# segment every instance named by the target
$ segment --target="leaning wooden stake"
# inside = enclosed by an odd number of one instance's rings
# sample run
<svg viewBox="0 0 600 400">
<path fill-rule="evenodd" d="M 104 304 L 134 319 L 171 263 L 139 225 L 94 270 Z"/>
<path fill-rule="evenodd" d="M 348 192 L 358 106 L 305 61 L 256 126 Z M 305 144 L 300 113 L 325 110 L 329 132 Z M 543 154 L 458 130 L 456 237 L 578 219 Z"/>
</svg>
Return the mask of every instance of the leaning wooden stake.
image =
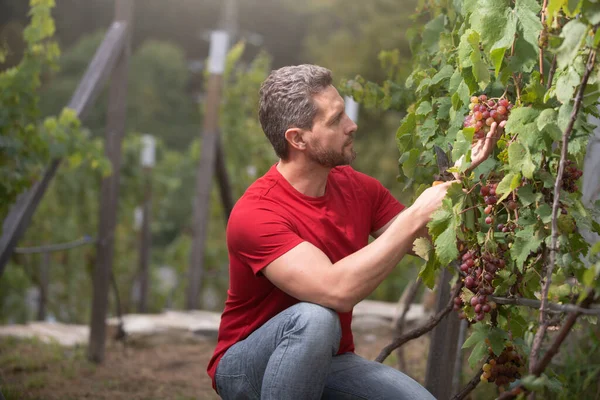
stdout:
<svg viewBox="0 0 600 400">
<path fill-rule="evenodd" d="M 121 145 L 125 132 L 128 60 L 130 51 L 129 44 L 131 36 L 131 25 L 133 9 L 133 0 L 116 0 L 116 20 L 127 21 L 127 43 L 112 74 L 109 95 L 105 155 L 111 162 L 113 171 L 110 177 L 103 179 L 101 187 L 99 225 L 97 248 L 97 262 L 93 275 L 93 294 L 91 324 L 88 357 L 91 361 L 99 363 L 104 360 L 106 329 L 106 319 L 108 308 L 108 296 L 114 251 L 114 237 L 117 215 L 121 159 Z"/>
</svg>

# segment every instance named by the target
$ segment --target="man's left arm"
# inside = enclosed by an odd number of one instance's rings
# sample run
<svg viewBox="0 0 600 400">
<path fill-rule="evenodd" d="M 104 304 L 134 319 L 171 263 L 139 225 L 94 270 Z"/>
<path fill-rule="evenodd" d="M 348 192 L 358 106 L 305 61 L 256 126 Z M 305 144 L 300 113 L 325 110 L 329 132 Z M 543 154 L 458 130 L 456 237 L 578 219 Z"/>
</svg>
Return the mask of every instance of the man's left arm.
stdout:
<svg viewBox="0 0 600 400">
<path fill-rule="evenodd" d="M 375 238 L 377 238 L 387 230 L 388 228 L 398 216 L 402 211 L 398 214 L 398 215 L 394 216 L 391 220 L 382 227 L 376 231 L 374 231 L 371 235 Z M 426 238 L 430 240 L 430 236 L 428 230 L 426 226 L 422 229 L 421 229 L 417 236 L 418 237 L 422 237 Z M 416 257 L 420 257 L 411 249 L 406 253 L 408 254 Z"/>
</svg>

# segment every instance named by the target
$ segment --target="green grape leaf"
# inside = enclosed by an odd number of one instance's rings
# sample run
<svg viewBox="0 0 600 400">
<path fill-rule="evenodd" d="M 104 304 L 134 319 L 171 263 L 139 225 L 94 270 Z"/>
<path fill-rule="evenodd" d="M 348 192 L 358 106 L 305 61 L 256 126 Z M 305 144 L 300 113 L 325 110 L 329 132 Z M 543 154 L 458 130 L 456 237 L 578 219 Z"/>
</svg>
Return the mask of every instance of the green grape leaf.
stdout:
<svg viewBox="0 0 600 400">
<path fill-rule="evenodd" d="M 400 126 L 397 131 L 396 136 L 398 139 L 402 136 L 407 134 L 411 135 L 414 133 L 416 126 L 416 118 L 414 113 L 409 113 L 404 119 L 403 123 Z"/>
<path fill-rule="evenodd" d="M 436 255 L 439 261 L 443 265 L 448 265 L 459 256 L 457 245 L 457 238 L 456 233 L 457 225 L 453 217 L 447 227 L 435 240 Z"/>
<path fill-rule="evenodd" d="M 494 48 L 507 47 L 511 44 L 513 39 L 516 26 L 516 21 L 510 7 L 510 1 L 506 0 L 479 0 L 476 8 L 470 18 L 472 29 L 478 33 L 485 48 L 490 50 Z"/>
<path fill-rule="evenodd" d="M 532 251 L 536 251 L 542 243 L 545 237 L 545 235 L 540 231 L 535 229 L 535 225 L 530 225 L 518 231 L 515 235 L 515 240 L 510 250 L 511 257 L 515 260 L 517 267 L 521 268 L 529 255 Z"/>
<path fill-rule="evenodd" d="M 538 207 L 536 211 L 541 221 L 545 224 L 547 224 L 551 222 L 552 218 L 552 208 L 547 204 L 543 203 Z"/>
<path fill-rule="evenodd" d="M 550 27 L 553 21 L 553 19 L 555 15 L 562 7 L 567 0 L 549 0 L 548 2 L 547 9 L 548 17 L 546 21 L 547 26 Z"/>
<path fill-rule="evenodd" d="M 424 30 L 422 37 L 422 46 L 424 50 L 431 54 L 437 52 L 439 48 L 439 44 L 440 36 L 444 30 L 447 16 L 441 14 L 426 24 Z"/>
<path fill-rule="evenodd" d="M 546 91 L 545 87 L 540 83 L 540 76 L 539 72 L 535 71 L 531 76 L 530 81 L 524 88 L 523 93 L 521 97 L 522 102 L 526 104 L 531 104 L 542 103 L 545 95 Z"/>
<path fill-rule="evenodd" d="M 558 126 L 558 116 L 557 112 L 553 109 L 544 109 L 540 114 L 537 120 L 537 127 L 540 132 L 546 133 L 551 140 L 556 141 L 561 140 L 562 132 Z"/>
<path fill-rule="evenodd" d="M 438 72 L 432 77 L 431 82 L 434 85 L 439 83 L 447 79 L 451 78 L 455 70 L 451 65 L 446 65 Z"/>
<path fill-rule="evenodd" d="M 510 317 L 507 322 L 508 328 L 511 332 L 514 337 L 522 337 L 528 328 L 528 324 L 526 320 L 516 311 L 510 313 Z"/>
<path fill-rule="evenodd" d="M 437 101 L 438 106 L 437 113 L 437 119 L 440 120 L 444 120 L 449 118 L 449 112 L 452 106 L 451 99 L 447 97 L 442 97 L 444 98 L 438 98 Z"/>
<path fill-rule="evenodd" d="M 490 52 L 490 57 L 494 66 L 495 75 L 497 78 L 501 68 L 505 53 L 507 49 L 503 47 L 498 48 L 494 49 Z"/>
<path fill-rule="evenodd" d="M 573 110 L 573 103 L 570 101 L 563 103 L 559 109 L 558 116 L 557 120 L 559 129 L 563 132 L 565 131 L 568 125 L 571 118 L 571 114 Z"/>
<path fill-rule="evenodd" d="M 596 2 L 588 1 L 584 1 L 582 9 L 582 14 L 585 19 L 592 25 L 596 25 L 600 23 L 600 5 Z"/>
<path fill-rule="evenodd" d="M 424 122 L 418 129 L 418 133 L 423 143 L 427 142 L 430 138 L 434 136 L 437 130 L 437 124 L 435 119 L 433 116 L 429 116 Z"/>
<path fill-rule="evenodd" d="M 428 261 L 430 252 L 433 248 L 432 244 L 428 239 L 424 237 L 420 237 L 415 240 L 413 244 L 413 250 L 416 255 L 425 260 Z"/>
<path fill-rule="evenodd" d="M 514 189 L 518 188 L 521 182 L 521 173 L 510 172 L 501 180 L 496 189 L 496 193 L 502 195 L 498 199 L 497 204 L 500 204 L 503 200 L 507 198 Z"/>
<path fill-rule="evenodd" d="M 560 37 L 564 39 L 560 47 L 557 49 L 556 54 L 557 65 L 559 69 L 563 69 L 570 63 L 572 63 L 580 49 L 588 29 L 587 25 L 577 19 L 573 19 L 565 24 L 561 32 Z"/>
<path fill-rule="evenodd" d="M 490 75 L 487 62 L 483 60 L 479 51 L 474 51 L 470 57 L 473 67 L 472 66 L 473 75 L 479 84 L 479 88 L 483 90 L 486 87 L 490 80 Z"/>
<path fill-rule="evenodd" d="M 513 142 L 508 148 L 508 156 L 510 169 L 513 173 L 517 174 L 522 171 L 523 176 L 529 179 L 533 179 L 533 174 L 536 169 L 536 167 L 532 160 L 531 155 L 529 149 L 518 142 Z"/>
<path fill-rule="evenodd" d="M 424 102 L 421 102 L 415 113 L 417 115 L 424 116 L 430 113 L 433 109 L 431 103 L 427 101 L 422 101 Z"/>
<path fill-rule="evenodd" d="M 495 327 L 491 327 L 487 337 L 490 342 L 490 346 L 495 355 L 500 355 L 505 347 L 505 341 L 509 339 L 508 334 L 504 331 Z"/>
<path fill-rule="evenodd" d="M 514 12 L 517 17 L 519 22 L 518 27 L 519 32 L 524 41 L 531 45 L 531 49 L 535 53 L 536 57 L 539 51 L 538 44 L 538 39 L 543 26 L 538 15 L 541 9 L 540 3 L 536 0 L 516 0 Z"/>
<path fill-rule="evenodd" d="M 457 133 L 456 141 L 454 142 L 452 152 L 452 160 L 458 160 L 462 156 L 467 154 L 471 149 L 471 146 L 474 134 L 474 128 L 464 128 Z"/>
<path fill-rule="evenodd" d="M 418 276 L 422 281 L 428 288 L 433 289 L 435 286 L 437 274 L 436 273 L 440 263 L 437 263 L 433 254 L 429 259 L 421 268 L 419 272 Z"/>
<path fill-rule="evenodd" d="M 542 199 L 542 193 L 533 193 L 533 186 L 527 185 L 522 187 L 518 188 L 518 199 L 522 206 L 526 207 Z"/>
<path fill-rule="evenodd" d="M 575 89 L 579 84 L 581 78 L 579 74 L 573 66 L 568 66 L 568 68 L 560 73 L 557 78 L 557 80 L 555 92 L 558 100 L 563 103 L 569 102 L 574 96 Z"/>
<path fill-rule="evenodd" d="M 411 149 L 410 151 L 403 153 L 399 160 L 399 164 L 401 165 L 404 175 L 409 178 L 413 178 L 419 159 L 421 151 L 418 149 Z"/>
</svg>

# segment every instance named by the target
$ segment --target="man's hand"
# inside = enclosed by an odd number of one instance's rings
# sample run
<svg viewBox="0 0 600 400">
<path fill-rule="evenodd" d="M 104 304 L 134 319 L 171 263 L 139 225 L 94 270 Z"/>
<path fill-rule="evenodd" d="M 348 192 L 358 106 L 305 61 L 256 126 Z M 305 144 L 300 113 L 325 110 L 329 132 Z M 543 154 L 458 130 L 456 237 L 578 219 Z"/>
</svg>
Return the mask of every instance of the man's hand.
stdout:
<svg viewBox="0 0 600 400">
<path fill-rule="evenodd" d="M 411 208 L 415 210 L 416 214 L 423 225 L 424 226 L 431 219 L 431 215 L 440 207 L 443 199 L 451 184 L 455 183 L 457 181 L 450 181 L 448 182 L 440 183 L 427 189 L 416 199 Z"/>
<path fill-rule="evenodd" d="M 482 139 L 477 140 L 472 146 L 471 161 L 471 165 L 467 171 L 468 174 L 489 157 L 495 147 L 497 141 L 503 133 L 504 127 L 506 125 L 506 121 L 501 121 L 500 124 L 495 122 L 490 126 L 490 130 L 486 136 Z"/>
</svg>

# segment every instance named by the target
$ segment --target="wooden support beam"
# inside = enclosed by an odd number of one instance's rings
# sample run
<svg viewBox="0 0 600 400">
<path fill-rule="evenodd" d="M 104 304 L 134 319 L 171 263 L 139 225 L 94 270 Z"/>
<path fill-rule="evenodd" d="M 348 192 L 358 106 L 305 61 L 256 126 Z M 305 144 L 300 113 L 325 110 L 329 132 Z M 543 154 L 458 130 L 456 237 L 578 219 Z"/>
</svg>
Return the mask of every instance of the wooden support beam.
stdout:
<svg viewBox="0 0 600 400">
<path fill-rule="evenodd" d="M 443 400 L 450 399 L 452 395 L 452 384 L 454 373 L 454 369 L 459 330 L 459 320 L 455 312 L 450 312 L 450 314 L 437 325 L 432 332 L 427 363 L 425 382 L 425 386 L 434 397 L 439 400 Z M 447 306 L 451 293 L 450 282 L 452 274 L 448 269 L 444 269 L 438 282 L 436 304 L 436 314 L 440 310 Z"/>
<path fill-rule="evenodd" d="M 105 154 L 112 164 L 113 173 L 102 181 L 101 188 L 98 238 L 96 246 L 97 252 L 97 262 L 93 275 L 93 293 L 90 338 L 88 350 L 88 357 L 91 361 L 99 363 L 104 360 L 106 329 L 105 323 L 108 309 L 108 295 L 111 276 L 114 251 L 114 234 L 117 218 L 118 201 L 121 160 L 121 148 L 122 140 L 125 134 L 126 116 L 127 79 L 130 50 L 131 29 L 133 16 L 133 0 L 116 0 L 115 13 L 115 21 L 127 21 L 128 31 L 125 45 L 111 76 L 108 105 L 106 135 Z"/>
<path fill-rule="evenodd" d="M 186 296 L 186 310 L 198 309 L 198 299 L 204 271 L 205 244 L 208 233 L 208 224 L 212 183 L 217 159 L 218 140 L 218 112 L 221 96 L 222 76 L 218 74 L 212 74 L 208 82 L 206 106 L 201 147 L 201 154 L 196 183 L 196 191 L 192 224 L 193 237 L 188 274 L 188 284 Z"/>
<path fill-rule="evenodd" d="M 78 86 L 67 107 L 75 110 L 79 118 L 84 119 L 108 77 L 124 47 L 127 28 L 127 23 L 123 21 L 115 21 L 111 26 Z M 3 222 L 2 236 L 0 238 L 0 277 L 17 244 L 29 225 L 32 217 L 57 169 L 61 160 L 53 160 L 44 173 L 43 177 L 28 190 L 20 195 Z"/>
</svg>

